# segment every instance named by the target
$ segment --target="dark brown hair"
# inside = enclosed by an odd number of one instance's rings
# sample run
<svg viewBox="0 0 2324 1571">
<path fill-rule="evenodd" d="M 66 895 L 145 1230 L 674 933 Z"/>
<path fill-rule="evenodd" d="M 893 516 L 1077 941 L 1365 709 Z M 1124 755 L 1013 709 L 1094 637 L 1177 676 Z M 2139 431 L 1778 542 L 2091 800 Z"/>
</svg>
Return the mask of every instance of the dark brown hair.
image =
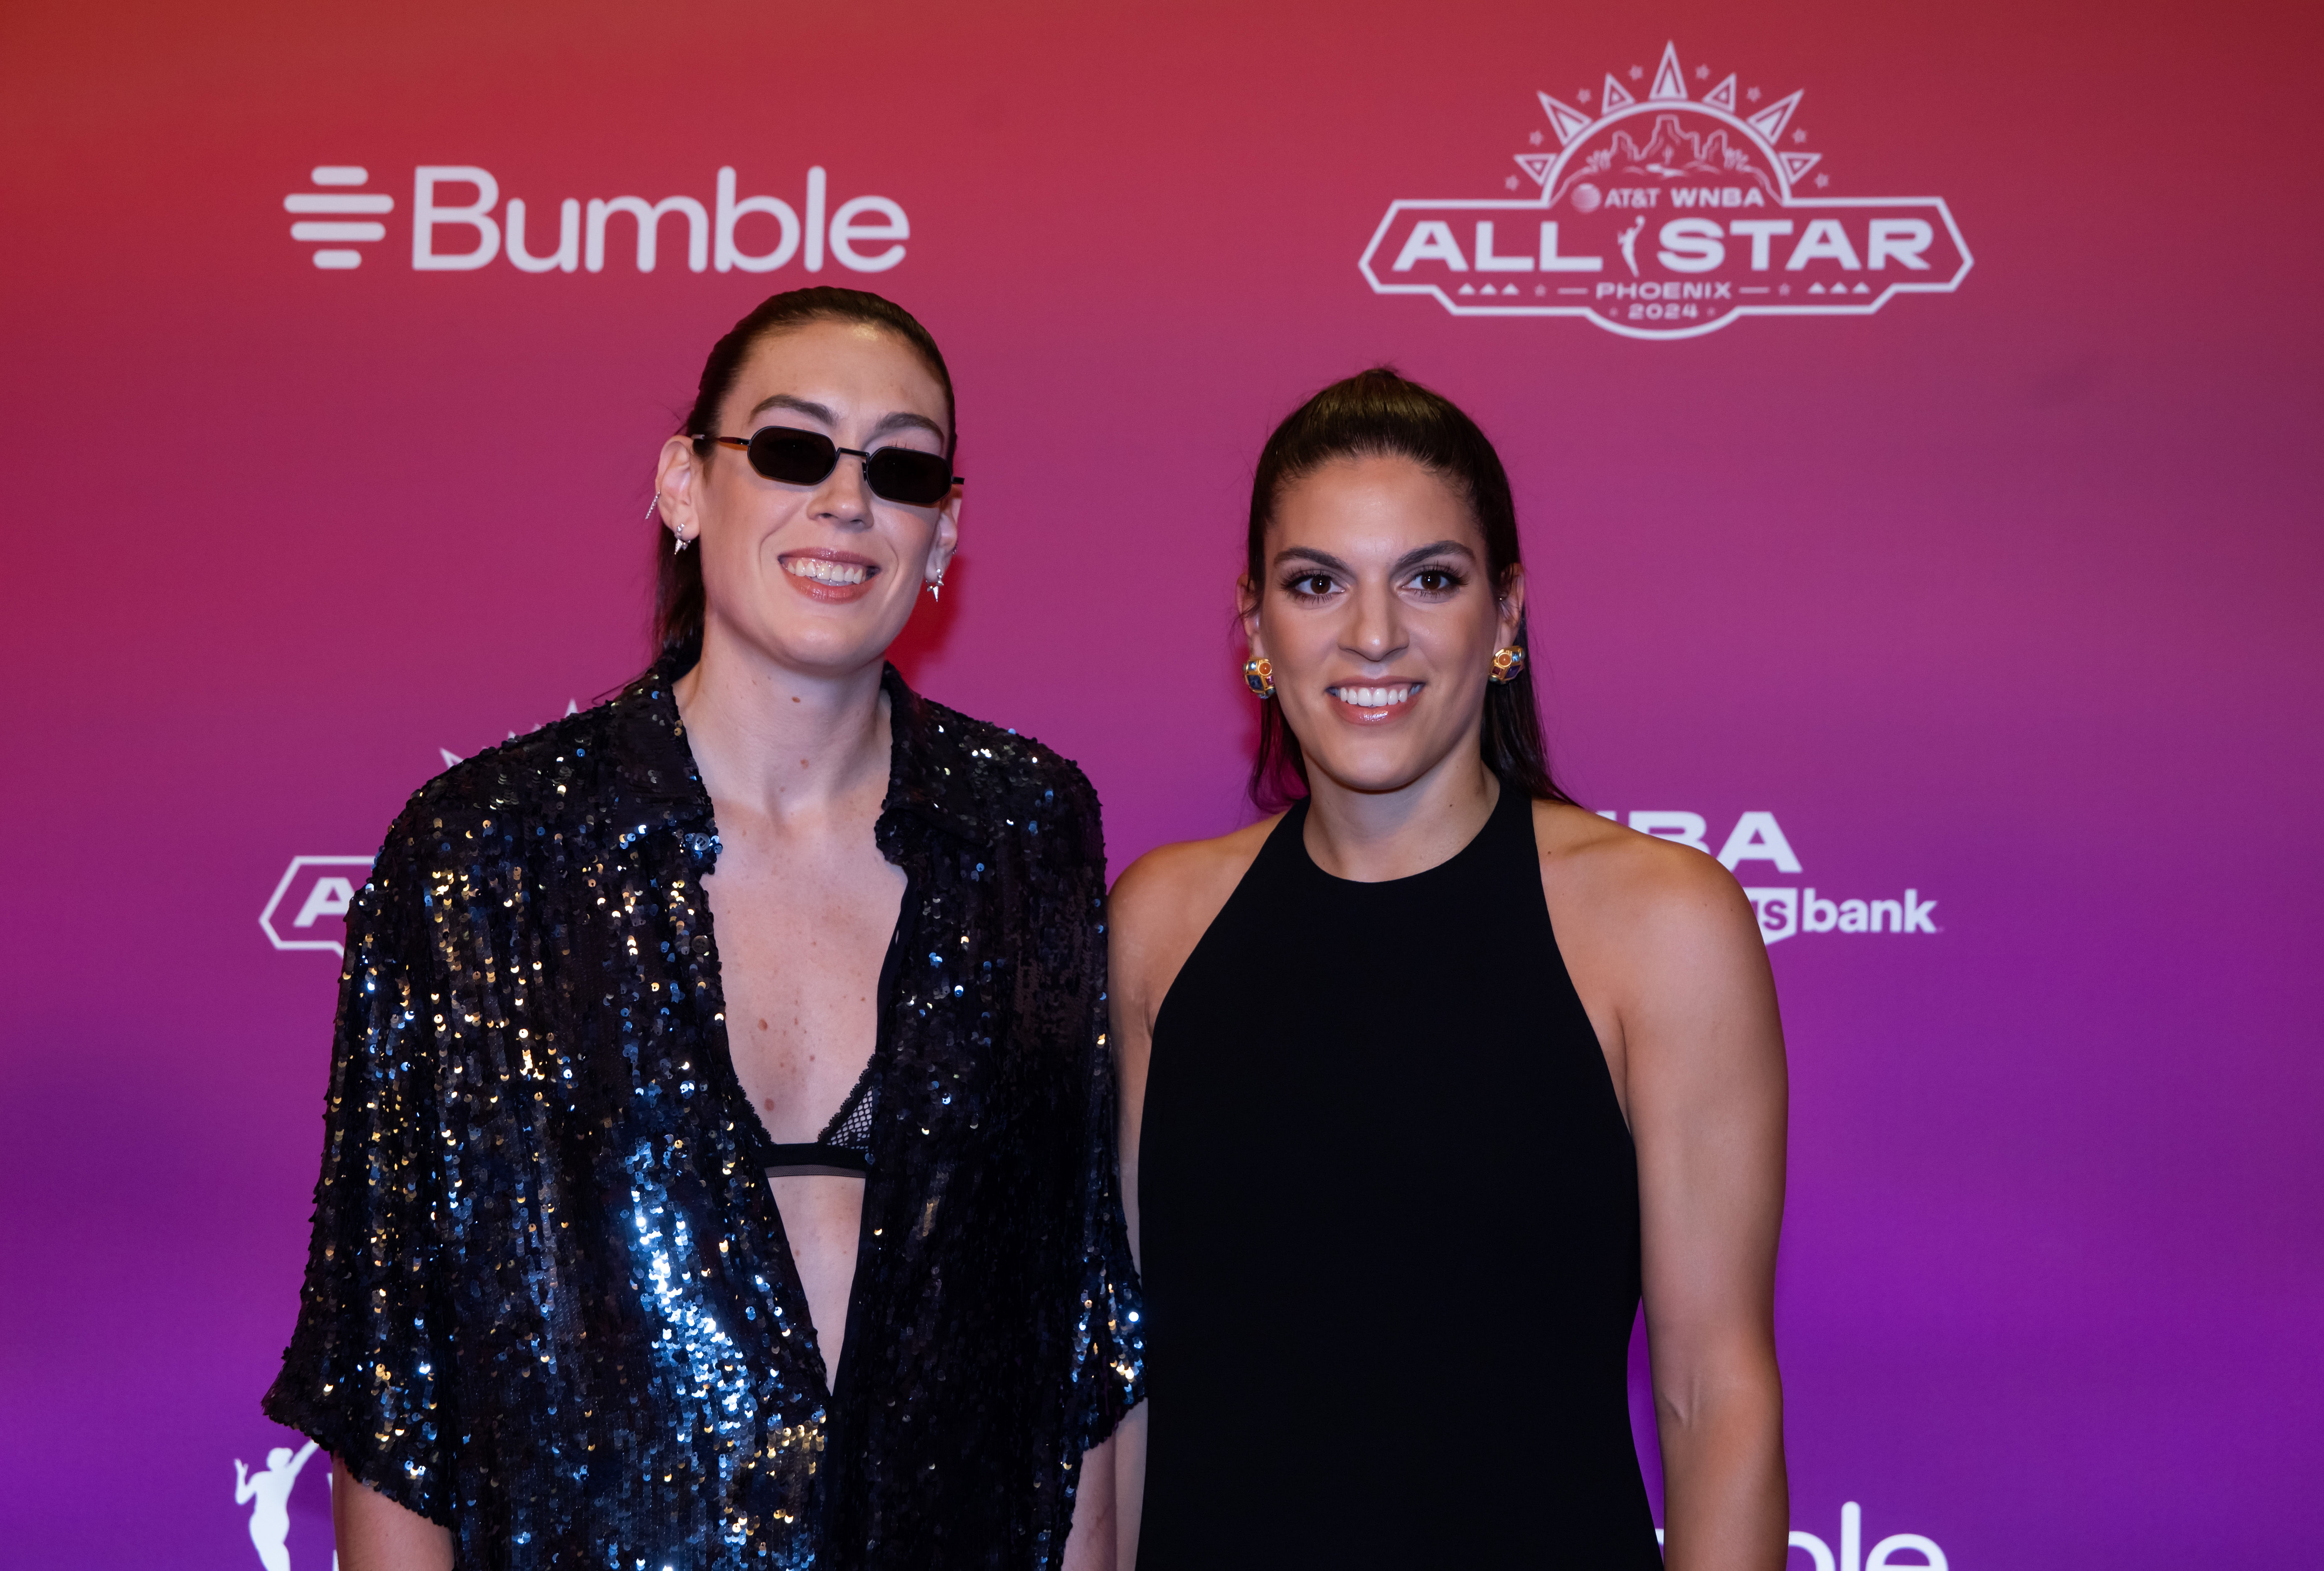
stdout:
<svg viewBox="0 0 2324 1571">
<path fill-rule="evenodd" d="M 876 293 L 818 285 L 772 295 L 735 324 L 713 347 L 702 371 L 694 403 L 678 434 L 692 439 L 698 458 L 707 458 L 716 434 L 715 427 L 720 409 L 745 360 L 761 340 L 785 331 L 818 321 L 866 323 L 895 333 L 921 357 L 943 390 L 946 406 L 946 456 L 957 459 L 957 433 L 953 385 L 942 354 L 930 333 L 906 310 Z M 665 651 L 699 642 L 703 633 L 706 607 L 701 550 L 674 551 L 668 531 L 657 518 L 653 521 L 656 567 L 655 634 L 657 648 Z"/>
<path fill-rule="evenodd" d="M 1339 458 L 1384 456 L 1408 458 L 1444 480 L 1463 496 L 1484 538 L 1488 577 L 1497 591 L 1521 559 L 1511 487 L 1496 451 L 1475 422 L 1447 399 L 1381 365 L 1333 384 L 1313 396 L 1277 428 L 1260 454 L 1254 479 L 1249 527 L 1246 572 L 1253 596 L 1265 589 L 1265 535 L 1286 489 L 1321 467 Z M 1568 803 L 1572 799 L 1554 782 L 1539 724 L 1530 668 L 1508 683 L 1488 685 L 1480 741 L 1481 757 L 1507 787 L 1536 798 Z M 1260 707 L 1260 731 L 1250 786 L 1252 799 L 1264 811 L 1276 811 L 1305 792 L 1308 775 L 1299 742 L 1286 723 L 1279 703 L 1269 701 Z M 1521 618 L 1516 640 L 1528 642 Z"/>
</svg>

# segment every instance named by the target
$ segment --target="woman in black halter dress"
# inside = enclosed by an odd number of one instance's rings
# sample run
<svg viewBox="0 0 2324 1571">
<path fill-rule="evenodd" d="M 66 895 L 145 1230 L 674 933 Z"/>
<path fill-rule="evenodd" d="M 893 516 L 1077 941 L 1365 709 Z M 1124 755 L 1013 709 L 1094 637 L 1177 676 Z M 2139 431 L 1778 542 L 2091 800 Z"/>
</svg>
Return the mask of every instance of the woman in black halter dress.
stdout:
<svg viewBox="0 0 2324 1571">
<path fill-rule="evenodd" d="M 1153 853 L 1113 892 L 1113 1016 L 1122 1070 L 1124 1176 L 1148 1299 L 1144 1325 L 1158 1415 L 1132 1421 L 1146 1458 L 1142 1531 L 1130 1489 L 1124 1527 L 1145 1571 L 1265 1567 L 1654 1566 L 1664 1563 L 1630 1435 L 1626 1355 L 1643 1284 L 1651 1335 L 1673 1566 L 1781 1567 L 1786 1552 L 1785 1497 L 1770 1298 L 1782 1182 L 1784 1076 L 1772 991 L 1750 908 L 1724 870 L 1700 854 L 1628 832 L 1571 804 L 1549 780 L 1523 663 L 1524 584 L 1507 480 L 1481 432 L 1446 401 L 1383 371 L 1328 388 L 1278 429 L 1258 468 L 1244 605 L 1263 733 L 1254 794 L 1292 799 L 1288 811 L 1231 836 Z"/>
</svg>

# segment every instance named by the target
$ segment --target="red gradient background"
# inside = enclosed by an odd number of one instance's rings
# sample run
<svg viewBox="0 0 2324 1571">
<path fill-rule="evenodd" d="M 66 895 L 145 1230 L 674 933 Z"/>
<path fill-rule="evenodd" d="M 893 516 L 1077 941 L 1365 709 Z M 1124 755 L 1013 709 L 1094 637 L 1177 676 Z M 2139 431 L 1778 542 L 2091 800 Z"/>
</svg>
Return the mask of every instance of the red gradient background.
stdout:
<svg viewBox="0 0 2324 1571">
<path fill-rule="evenodd" d="M 253 920 L 292 855 L 363 853 L 446 750 L 466 754 L 618 685 L 644 661 L 649 467 L 716 334 L 802 265 L 756 276 L 631 265 L 625 221 L 601 274 L 410 269 L 411 168 L 482 164 L 543 224 L 562 197 L 712 195 L 719 165 L 798 207 L 807 166 L 909 212 L 907 261 L 867 280 L 930 324 L 955 370 L 968 488 L 961 560 L 900 657 L 927 693 L 1038 735 L 1086 767 L 1105 800 L 1112 859 L 1238 822 L 1251 719 L 1229 614 L 1250 466 L 1270 424 L 1323 381 L 1386 360 L 1462 402 L 1502 447 L 1525 521 L 1545 703 L 1561 772 L 1591 806 L 1699 811 L 1720 837 L 1743 809 L 1774 810 L 1820 890 L 1938 898 L 1937 936 L 1801 936 L 1774 948 L 1794 1067 L 1792 1187 L 1780 1296 L 1796 1527 L 1837 1547 L 1841 1502 L 1862 1502 L 1867 1539 L 1923 1533 L 1958 1567 L 2273 1566 L 2294 1552 L 2324 1457 L 2311 1414 L 2324 1312 L 2318 893 L 2319 219 L 2310 101 L 2324 22 L 2294 5 L 1397 5 L 883 6 L 18 4 L 0 14 L 6 571 L 5 903 L 0 903 L 0 1554 L 15 1565 L 248 1566 L 254 1557 L 231 1468 L 284 1441 L 256 1409 L 292 1321 L 318 1134 L 335 964 L 271 948 Z M 1837 196 L 1943 196 L 1978 260 L 1957 294 L 1900 299 L 1869 319 L 1746 320 L 1697 341 L 1641 344 L 1570 320 L 1472 320 L 1366 288 L 1355 262 L 1390 200 L 1499 196 L 1553 94 L 1655 62 L 1669 40 L 1685 63 L 1789 93 Z M 317 272 L 281 207 L 327 162 L 364 163 L 398 209 L 356 272 Z M 328 1564 L 319 1467 L 292 1499 L 294 1565 Z"/>
</svg>

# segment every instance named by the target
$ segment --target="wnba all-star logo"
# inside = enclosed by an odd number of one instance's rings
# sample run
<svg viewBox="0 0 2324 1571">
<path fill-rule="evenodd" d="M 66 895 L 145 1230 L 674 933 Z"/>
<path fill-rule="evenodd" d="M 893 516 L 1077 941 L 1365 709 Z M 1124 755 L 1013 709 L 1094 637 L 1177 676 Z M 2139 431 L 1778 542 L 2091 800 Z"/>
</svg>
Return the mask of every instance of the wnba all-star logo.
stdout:
<svg viewBox="0 0 2324 1571">
<path fill-rule="evenodd" d="M 1731 72 L 1713 86 L 1706 65 L 1689 73 L 1668 44 L 1649 83 L 1642 67 L 1628 70 L 1636 89 L 1608 72 L 1600 89 L 1537 97 L 1548 126 L 1534 131 L 1508 189 L 1534 184 L 1536 195 L 1478 200 L 1397 200 L 1388 209 L 1359 263 L 1375 292 L 1427 294 L 1458 316 L 1582 316 L 1611 331 L 1640 338 L 1676 338 L 1711 332 L 1740 316 L 1866 315 L 1902 292 L 1952 292 L 1971 266 L 1971 256 L 1942 198 L 1861 198 L 1825 195 L 1830 178 L 1794 121 L 1803 93 L 1771 99 Z"/>
<path fill-rule="evenodd" d="M 368 879 L 374 859 L 369 855 L 293 855 L 259 916 L 259 927 L 276 950 L 328 951 L 344 956 L 346 943 L 346 919 L 357 893 Z M 446 769 L 461 764 L 464 756 L 439 745 L 437 751 Z M 579 714 L 577 699 L 568 698 L 565 716 Z M 511 729 L 507 739 L 513 741 L 520 733 Z"/>
</svg>

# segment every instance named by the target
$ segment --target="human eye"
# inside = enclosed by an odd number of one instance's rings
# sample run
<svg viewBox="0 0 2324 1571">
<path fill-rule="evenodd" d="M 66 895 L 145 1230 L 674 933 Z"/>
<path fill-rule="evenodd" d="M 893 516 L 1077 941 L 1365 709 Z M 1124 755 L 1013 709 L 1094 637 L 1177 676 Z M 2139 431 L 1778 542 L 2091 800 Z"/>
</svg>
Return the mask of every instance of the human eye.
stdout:
<svg viewBox="0 0 2324 1571">
<path fill-rule="evenodd" d="M 1466 582 L 1465 577 L 1452 566 L 1445 564 L 1432 564 L 1416 569 L 1407 580 L 1407 587 L 1425 596 L 1434 597 L 1448 596 L 1462 587 Z"/>
<path fill-rule="evenodd" d="M 1294 600 L 1313 603 L 1326 597 L 1338 587 L 1331 574 L 1319 570 L 1307 570 L 1286 578 L 1281 587 Z"/>
</svg>

